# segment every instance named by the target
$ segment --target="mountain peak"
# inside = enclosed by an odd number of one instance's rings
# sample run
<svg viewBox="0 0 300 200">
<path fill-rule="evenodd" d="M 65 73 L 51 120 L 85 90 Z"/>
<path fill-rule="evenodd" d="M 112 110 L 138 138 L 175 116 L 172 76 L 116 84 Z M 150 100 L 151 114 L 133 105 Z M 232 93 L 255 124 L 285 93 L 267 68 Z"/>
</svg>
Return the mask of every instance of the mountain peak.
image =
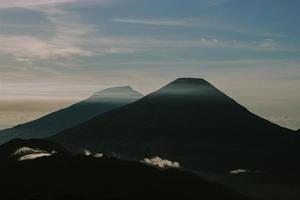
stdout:
<svg viewBox="0 0 300 200">
<path fill-rule="evenodd" d="M 189 77 L 185 77 L 183 78 L 179 78 L 172 82 L 171 85 L 172 83 L 175 84 L 210 84 L 209 82 L 204 79 L 200 78 L 193 78 Z"/>
<path fill-rule="evenodd" d="M 165 86 L 164 88 L 185 89 L 183 90 L 195 88 L 201 89 L 206 88 L 212 88 L 217 89 L 207 81 L 205 79 L 197 78 L 179 78 Z"/>
<path fill-rule="evenodd" d="M 168 84 L 156 92 L 159 94 L 164 94 L 171 95 L 179 97 L 195 97 L 197 96 L 203 98 L 212 97 L 213 94 L 213 98 L 217 95 L 225 97 L 226 96 L 215 87 L 207 81 L 205 79 L 197 78 L 179 78 Z"/>
<path fill-rule="evenodd" d="M 93 95 L 101 94 L 109 92 L 113 92 L 126 91 L 130 92 L 134 91 L 132 87 L 128 85 L 124 86 L 120 86 L 107 88 L 103 90 L 97 92 Z"/>
<path fill-rule="evenodd" d="M 130 99 L 134 98 L 138 99 L 142 97 L 142 94 L 141 94 L 133 89 L 131 86 L 127 85 L 128 86 L 124 86 L 114 87 L 108 88 L 101 91 L 97 92 L 88 99 L 89 100 L 110 99 Z"/>
</svg>

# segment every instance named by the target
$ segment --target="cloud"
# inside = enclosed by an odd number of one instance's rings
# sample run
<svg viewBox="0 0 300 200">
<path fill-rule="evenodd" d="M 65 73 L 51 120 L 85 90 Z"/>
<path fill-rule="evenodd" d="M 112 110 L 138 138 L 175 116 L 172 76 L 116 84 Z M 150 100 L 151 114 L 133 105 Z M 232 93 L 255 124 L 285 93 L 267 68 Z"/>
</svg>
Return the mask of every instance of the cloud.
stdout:
<svg viewBox="0 0 300 200">
<path fill-rule="evenodd" d="M 50 153 L 46 151 L 37 149 L 35 149 L 28 147 L 20 147 L 12 154 L 15 156 L 21 156 L 18 159 L 18 161 L 32 160 L 38 158 L 43 157 L 47 157 L 57 152 L 54 151 Z"/>
<path fill-rule="evenodd" d="M 92 56 L 96 53 L 83 47 L 81 40 L 82 39 L 89 36 L 93 30 L 89 25 L 81 23 L 80 16 L 72 12 L 68 12 L 56 6 L 47 6 L 45 7 L 40 7 L 36 8 L 38 11 L 43 13 L 49 22 L 49 27 L 52 26 L 54 30 L 51 36 L 41 38 L 36 36 L 8 35 L 4 34 L 0 35 L 0 54 L 6 54 L 13 55 L 18 62 L 26 62 L 39 59 L 49 59 L 68 58 Z M 70 0 L 58 1 L 51 0 L 53 1 L 12 1 L 13 5 L 20 5 L 53 4 L 57 3 L 70 2 Z"/>
<path fill-rule="evenodd" d="M 0 0 L 0 8 L 20 7 L 29 7 L 34 6 L 49 5 L 58 4 L 74 2 L 79 1 L 77 0 L 8 0 Z"/>
<path fill-rule="evenodd" d="M 25 155 L 19 158 L 18 160 L 20 161 L 31 160 L 43 157 L 48 157 L 52 155 L 51 153 L 34 153 L 26 155 Z"/>
<path fill-rule="evenodd" d="M 157 26 L 181 27 L 204 28 L 212 30 L 213 32 L 220 31 L 232 32 L 238 34 L 250 36 L 269 37 L 274 37 L 278 38 L 287 37 L 287 35 L 270 32 L 263 30 L 258 30 L 246 28 L 242 26 L 238 27 L 231 25 L 221 20 L 220 18 L 217 22 L 215 18 L 214 18 L 203 17 L 205 18 L 113 18 L 109 20 L 117 23 L 123 23 L 140 25 Z M 230 1 L 212 1 L 207 4 L 212 6 L 216 6 Z"/>
<path fill-rule="evenodd" d="M 93 157 L 98 158 L 102 158 L 104 155 L 100 153 L 97 153 L 93 155 L 95 156 Z"/>
<path fill-rule="evenodd" d="M 233 1 L 231 0 L 209 0 L 208 4 L 211 6 L 216 6 L 224 4 Z"/>
<path fill-rule="evenodd" d="M 276 46 L 275 40 L 271 39 L 264 39 L 260 44 L 261 47 L 264 48 L 271 48 Z"/>
<path fill-rule="evenodd" d="M 87 150 L 83 150 L 83 155 L 88 156 L 90 156 L 92 154 L 91 151 Z"/>
<path fill-rule="evenodd" d="M 235 175 L 246 173 L 261 173 L 264 171 L 258 170 L 253 170 L 255 171 L 251 170 L 241 169 L 235 169 L 237 170 L 232 170 L 229 172 L 230 174 Z"/>
<path fill-rule="evenodd" d="M 34 37 L 22 36 L 5 36 L 1 35 L 0 38 L 0 44 L 1 42 L 0 51 L 1 53 L 14 55 L 17 61 L 24 62 L 30 61 L 32 59 L 50 59 L 65 58 L 69 58 L 77 56 L 92 56 L 94 52 L 87 50 L 83 49 L 70 43 L 60 43 L 54 40 L 48 40 L 50 41 L 39 39 Z"/>
<path fill-rule="evenodd" d="M 138 51 L 132 48 L 127 48 L 115 47 L 113 48 L 108 48 L 103 50 L 105 51 L 102 51 L 103 53 L 108 54 L 131 54 L 136 52 Z"/>
<path fill-rule="evenodd" d="M 139 19 L 121 18 L 114 18 L 116 19 L 111 19 L 111 21 L 120 23 L 139 24 L 145 25 L 162 26 L 197 26 L 201 25 L 201 23 L 197 21 L 193 20 L 181 19 Z"/>
<path fill-rule="evenodd" d="M 91 156 L 97 158 L 102 158 L 104 155 L 100 153 L 96 153 L 94 154 L 89 150 L 85 149 L 84 151 L 83 149 L 83 155 L 86 156 Z"/>
<path fill-rule="evenodd" d="M 141 162 L 146 164 L 149 165 L 161 168 L 179 168 L 180 166 L 181 165 L 177 162 L 173 162 L 169 160 L 161 159 L 161 158 L 157 156 L 158 157 L 148 158 L 144 158 Z"/>
<path fill-rule="evenodd" d="M 53 27 L 51 35 L 48 38 L 35 36 L 10 35 L 0 34 L 0 54 L 4 54 L 13 55 L 18 62 L 29 62 L 33 60 L 44 60 L 49 59 L 54 60 L 62 58 L 65 59 L 72 59 L 78 57 L 88 57 L 101 54 L 101 55 L 112 54 L 132 54 L 139 50 L 123 45 L 125 40 L 123 37 L 121 44 L 119 38 L 107 38 L 98 36 L 95 34 L 96 30 L 93 26 L 85 23 L 81 21 L 81 16 L 77 13 L 64 10 L 57 6 L 46 6 L 44 7 L 36 7 L 32 10 L 36 10 L 44 14 L 49 23 L 48 27 Z M 53 4 L 58 3 L 58 1 L 43 1 L 43 4 Z M 27 2 L 29 5 L 38 4 L 36 1 Z M 28 5 L 23 1 L 18 1 L 19 5 Z M 67 1 L 59 1 L 59 3 L 66 2 L 71 2 L 71 0 Z M 98 1 L 103 3 L 113 1 Z"/>
<path fill-rule="evenodd" d="M 55 6 L 62 5 L 60 4 L 75 3 L 81 3 L 87 5 L 85 4 L 90 3 L 100 5 L 109 5 L 113 3 L 123 1 L 121 0 L 0 0 L 0 9 L 10 8 L 20 8 L 33 9 L 37 9 L 37 10 L 44 7 Z"/>
<path fill-rule="evenodd" d="M 22 155 L 30 153 L 37 153 L 41 152 L 41 150 L 35 149 L 28 147 L 22 147 L 18 149 L 12 154 L 15 155 Z"/>
<path fill-rule="evenodd" d="M 228 173 L 232 174 L 236 174 L 249 173 L 250 171 L 249 170 L 241 169 L 235 169 L 237 170 L 232 170 Z"/>
</svg>

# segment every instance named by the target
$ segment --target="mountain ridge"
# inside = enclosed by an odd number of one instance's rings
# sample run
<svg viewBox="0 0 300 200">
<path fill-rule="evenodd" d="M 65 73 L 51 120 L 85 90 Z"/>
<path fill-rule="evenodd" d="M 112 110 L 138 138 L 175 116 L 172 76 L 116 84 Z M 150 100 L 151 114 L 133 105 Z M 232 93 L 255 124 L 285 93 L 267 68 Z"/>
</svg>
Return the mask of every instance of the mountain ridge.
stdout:
<svg viewBox="0 0 300 200">
<path fill-rule="evenodd" d="M 24 124 L 21 124 L 9 129 L 1 130 L 0 133 L 0 143 L 3 143 L 11 139 L 18 138 L 28 139 L 35 138 L 41 138 L 50 136 L 58 132 L 76 125 L 88 120 L 99 114 L 103 113 L 115 108 L 120 107 L 127 104 L 135 101 L 142 97 L 142 95 L 134 90 L 130 87 L 126 86 L 127 87 L 115 87 L 106 89 L 96 93 L 87 99 L 79 102 L 67 107 L 46 115 L 42 117 Z"/>
<path fill-rule="evenodd" d="M 287 162 L 293 161 L 299 164 L 299 159 L 294 158 L 293 150 L 298 151 L 297 146 L 299 139 L 294 132 L 270 122 L 252 113 L 206 81 L 202 79 L 180 78 L 133 103 L 95 117 L 87 122 L 62 132 L 49 139 L 59 142 L 72 150 L 85 148 L 105 153 L 112 153 L 126 157 L 140 158 L 144 156 L 158 156 L 181 162 L 183 166 L 197 170 L 228 171 L 234 169 L 258 169 L 262 167 L 269 170 L 284 167 L 283 163 L 278 162 L 276 156 Z M 292 165 L 287 167 L 294 169 Z M 283 143 L 285 147 L 281 147 Z"/>
</svg>

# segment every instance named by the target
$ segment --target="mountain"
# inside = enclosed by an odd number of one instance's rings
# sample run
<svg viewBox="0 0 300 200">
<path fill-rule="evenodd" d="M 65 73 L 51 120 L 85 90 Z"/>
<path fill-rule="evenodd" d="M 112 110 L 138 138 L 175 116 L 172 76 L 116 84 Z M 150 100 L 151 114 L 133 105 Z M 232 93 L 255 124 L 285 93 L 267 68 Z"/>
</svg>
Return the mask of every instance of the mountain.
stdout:
<svg viewBox="0 0 300 200">
<path fill-rule="evenodd" d="M 85 100 L 75 104 L 67 108 L 54 112 L 36 120 L 20 125 L 13 127 L 13 128 L 0 131 L 0 144 L 8 141 L 15 138 L 21 138 L 25 139 L 36 138 L 42 138 L 50 136 L 55 134 L 65 129 L 70 128 L 94 117 L 97 115 L 133 102 L 137 100 L 143 96 L 134 90 L 129 86 L 119 87 L 109 88 L 102 91 L 96 93 L 92 96 Z"/>
<path fill-rule="evenodd" d="M 262 118 L 252 113 L 205 80 L 189 78 L 182 78 L 174 81 L 162 88 L 133 103 L 100 115 L 82 124 L 57 134 L 49 139 L 64 145 L 68 150 L 75 151 L 85 149 L 110 155 L 137 160 L 158 156 L 162 158 L 179 162 L 180 166 L 196 171 L 210 180 L 226 184 L 242 193 L 258 199 L 283 200 L 295 200 L 300 198 L 300 186 L 298 178 L 300 174 L 300 158 L 298 154 L 300 150 L 300 136 L 297 132 L 281 127 Z"/>
<path fill-rule="evenodd" d="M 38 148 L 42 151 L 47 151 L 55 149 L 57 152 L 51 155 L 23 161 L 19 160 L 12 162 L 0 167 L 0 174 L 1 178 L 0 187 L 0 199 L 19 200 L 30 199 L 49 200 L 47 199 L 58 200 L 66 199 L 71 200 L 119 199 L 125 200 L 134 199 L 146 199 L 150 200 L 157 199 L 209 199 L 216 200 L 220 199 L 243 200 L 248 199 L 233 190 L 216 183 L 209 182 L 190 172 L 181 169 L 169 168 L 158 168 L 138 162 L 121 160 L 105 156 L 98 158 L 92 156 L 74 155 L 65 152 L 57 144 L 41 140 L 15 140 L 0 147 L 1 151 L 0 160 L 6 151 L 8 153 L 5 157 L 10 156 L 9 152 L 13 149 L 17 150 L 26 147 Z"/>
<path fill-rule="evenodd" d="M 300 160 L 296 152 L 299 152 L 300 137 L 289 129 L 283 128 L 255 115 L 203 79 L 185 78 L 180 78 L 151 94 L 133 103 L 98 116 L 80 125 L 62 132 L 50 138 L 60 143 L 72 150 L 89 149 L 107 154 L 111 153 L 128 158 L 140 159 L 144 157 L 158 156 L 172 160 L 178 160 L 182 166 L 192 169 L 219 172 L 228 172 L 235 169 L 264 170 L 296 170 L 300 165 Z"/>
</svg>

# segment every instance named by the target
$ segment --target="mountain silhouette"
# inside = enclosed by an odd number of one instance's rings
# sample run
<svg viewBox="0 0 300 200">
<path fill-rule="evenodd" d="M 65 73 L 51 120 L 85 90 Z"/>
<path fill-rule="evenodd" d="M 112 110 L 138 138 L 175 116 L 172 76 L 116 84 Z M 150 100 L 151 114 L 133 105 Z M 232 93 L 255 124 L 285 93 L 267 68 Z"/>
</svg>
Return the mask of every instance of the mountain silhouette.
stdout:
<svg viewBox="0 0 300 200">
<path fill-rule="evenodd" d="M 134 90 L 129 86 L 119 87 L 109 88 L 102 91 L 96 93 L 89 98 L 64 109 L 54 112 L 36 120 L 20 125 L 16 126 L 12 128 L 0 131 L 0 144 L 8 141 L 15 138 L 21 138 L 25 139 L 36 138 L 42 138 L 50 136 L 55 134 L 65 129 L 70 128 L 94 117 L 97 115 L 133 102 L 137 100 L 143 96 Z"/>
<path fill-rule="evenodd" d="M 59 145 L 47 141 L 37 140 L 14 140 L 0 147 L 1 151 L 0 160 L 6 151 L 7 155 L 3 157 L 9 157 L 11 149 L 21 149 L 25 146 L 49 151 L 54 149 L 58 152 L 52 155 L 25 161 L 11 161 L 4 165 L 1 161 L 0 170 L 1 182 L 0 199 L 19 200 L 30 199 L 49 200 L 47 199 L 60 200 L 64 199 L 73 200 L 117 199 L 127 200 L 132 199 L 185 199 L 217 199 L 246 200 L 249 199 L 228 188 L 216 183 L 209 182 L 190 172 L 180 169 L 168 168 L 170 169 L 160 169 L 138 162 L 121 160 L 114 158 L 104 156 L 100 158 L 96 158 L 92 156 L 72 155 L 64 151 Z"/>
<path fill-rule="evenodd" d="M 192 78 L 181 78 L 133 103 L 100 115 L 80 125 L 62 132 L 49 139 L 62 143 L 67 148 L 74 151 L 81 149 L 89 149 L 107 154 L 115 154 L 127 158 L 140 159 L 147 157 L 159 156 L 167 159 L 179 161 L 181 165 L 190 169 L 226 173 L 234 169 L 245 169 L 271 171 L 298 170 L 300 160 L 298 155 L 300 139 L 295 132 L 272 123 L 252 113 L 205 80 Z"/>
</svg>

